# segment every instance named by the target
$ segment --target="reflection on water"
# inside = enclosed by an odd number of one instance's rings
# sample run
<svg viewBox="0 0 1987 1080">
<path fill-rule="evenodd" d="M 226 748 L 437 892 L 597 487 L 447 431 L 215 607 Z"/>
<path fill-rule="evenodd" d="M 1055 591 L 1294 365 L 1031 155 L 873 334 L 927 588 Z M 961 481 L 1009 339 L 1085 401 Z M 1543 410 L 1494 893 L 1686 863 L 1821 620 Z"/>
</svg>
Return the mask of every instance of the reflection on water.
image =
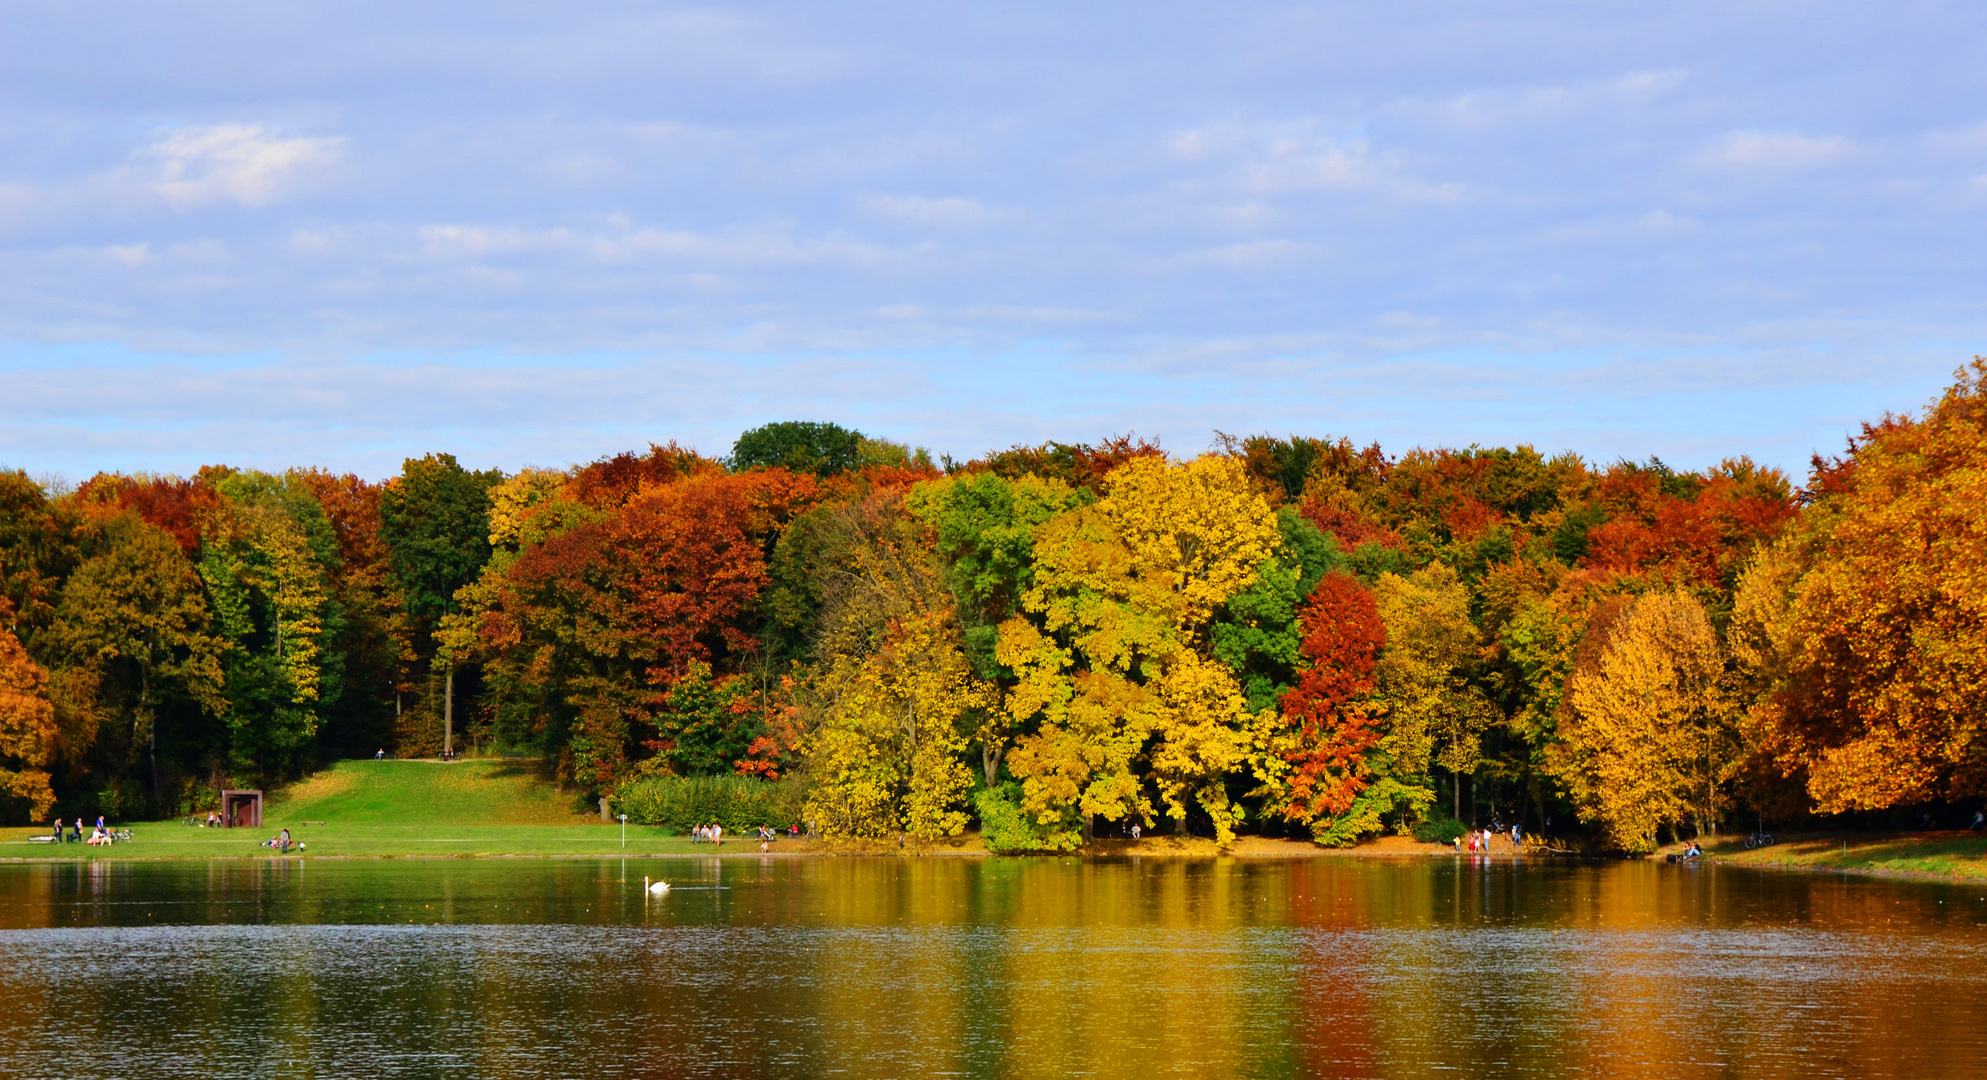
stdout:
<svg viewBox="0 0 1987 1080">
<path fill-rule="evenodd" d="M 85 863 L 0 866 L 0 1074 L 10 1077 L 149 1076 L 1012 1076 L 1819 1076 L 1976 1077 L 1987 1059 L 1987 889 L 1644 864 L 1472 866 L 1456 861 L 732 859 Z M 664 899 L 641 892 L 644 873 L 677 883 Z"/>
</svg>

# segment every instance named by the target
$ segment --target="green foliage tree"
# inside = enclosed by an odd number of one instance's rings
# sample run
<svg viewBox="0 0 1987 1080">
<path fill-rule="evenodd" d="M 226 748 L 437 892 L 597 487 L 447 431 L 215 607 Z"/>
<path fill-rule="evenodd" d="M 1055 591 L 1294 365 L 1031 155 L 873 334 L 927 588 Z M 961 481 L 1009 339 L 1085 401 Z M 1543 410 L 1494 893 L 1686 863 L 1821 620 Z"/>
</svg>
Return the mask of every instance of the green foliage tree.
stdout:
<svg viewBox="0 0 1987 1080">
<path fill-rule="evenodd" d="M 1288 506 L 1277 509 L 1279 542 L 1252 584 L 1233 595 L 1216 615 L 1210 629 L 1212 654 L 1236 672 L 1251 712 L 1274 708 L 1279 697 L 1293 687 L 1301 662 L 1300 649 L 1303 633 L 1298 621 L 1298 608 L 1328 572 L 1348 566 L 1335 541 Z"/>
<path fill-rule="evenodd" d="M 321 704 L 342 693 L 345 653 L 324 646 L 338 638 L 344 624 L 343 608 L 331 594 L 331 579 L 339 564 L 338 542 L 322 507 L 309 488 L 289 477 L 247 471 L 219 477 L 214 485 L 226 502 L 208 519 L 199 567 L 214 615 L 214 630 L 231 646 L 225 657 L 229 759 L 236 774 L 269 784 L 295 774 L 314 762 Z"/>
<path fill-rule="evenodd" d="M 401 475 L 380 493 L 380 529 L 401 601 L 417 634 L 431 643 L 426 651 L 445 670 L 445 747 L 452 744 L 455 659 L 444 644 L 438 655 L 432 645 L 444 617 L 457 610 L 456 593 L 473 582 L 490 558 L 490 490 L 503 480 L 501 470 L 474 472 L 464 469 L 451 454 L 441 453 L 404 461 Z"/>
<path fill-rule="evenodd" d="M 708 662 L 692 661 L 689 670 L 665 690 L 650 719 L 657 731 L 655 753 L 651 761 L 678 776 L 713 775 L 733 772 L 765 731 L 749 682 L 741 676 L 715 677 Z"/>
<path fill-rule="evenodd" d="M 824 478 L 855 469 L 864 464 L 864 437 L 861 433 L 830 422 L 782 421 L 761 426 L 742 433 L 735 443 L 727 463 L 733 471 L 778 467 L 797 473 L 810 473 Z M 881 453 L 881 443 L 873 448 Z"/>
</svg>

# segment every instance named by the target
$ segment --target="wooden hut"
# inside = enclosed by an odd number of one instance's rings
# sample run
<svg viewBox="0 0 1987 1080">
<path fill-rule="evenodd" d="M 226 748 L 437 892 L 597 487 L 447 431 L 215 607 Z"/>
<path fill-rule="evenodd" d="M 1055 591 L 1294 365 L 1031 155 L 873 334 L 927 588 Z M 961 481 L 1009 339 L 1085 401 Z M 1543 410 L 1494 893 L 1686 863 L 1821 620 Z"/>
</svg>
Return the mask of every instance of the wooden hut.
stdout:
<svg viewBox="0 0 1987 1080">
<path fill-rule="evenodd" d="M 263 818 L 263 792 L 258 789 L 229 789 L 221 792 L 221 814 L 223 826 L 261 827 Z"/>
</svg>

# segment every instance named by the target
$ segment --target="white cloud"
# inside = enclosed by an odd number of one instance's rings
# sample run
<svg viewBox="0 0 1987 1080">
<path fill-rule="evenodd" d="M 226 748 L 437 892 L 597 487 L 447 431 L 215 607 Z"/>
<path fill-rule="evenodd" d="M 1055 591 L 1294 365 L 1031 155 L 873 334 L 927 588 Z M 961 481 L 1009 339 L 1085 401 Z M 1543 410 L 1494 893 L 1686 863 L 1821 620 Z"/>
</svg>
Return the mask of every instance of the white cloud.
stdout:
<svg viewBox="0 0 1987 1080">
<path fill-rule="evenodd" d="M 1284 238 L 1273 238 L 1241 242 L 1192 252 L 1173 260 L 1178 266 L 1215 266 L 1238 270 L 1264 270 L 1284 267 L 1317 254 L 1321 249 L 1318 245 L 1303 243 Z"/>
<path fill-rule="evenodd" d="M 1364 136 L 1335 137 L 1321 132 L 1319 121 L 1307 120 L 1269 124 L 1218 123 L 1169 135 L 1164 145 L 1176 157 L 1190 161 L 1227 159 L 1234 171 L 1236 186 L 1254 195 L 1275 195 L 1322 191 L 1363 192 L 1415 202 L 1453 203 L 1464 197 L 1464 187 L 1458 183 L 1430 183 L 1413 175 L 1400 152 L 1374 149 Z"/>
<path fill-rule="evenodd" d="M 1433 109 L 1446 119 L 1470 126 L 1533 122 L 1585 112 L 1617 111 L 1625 104 L 1651 102 L 1677 91 L 1687 81 L 1687 73 L 1678 69 L 1638 70 L 1613 79 L 1544 86 L 1492 87 L 1468 92 L 1439 102 L 1404 102 L 1396 106 L 1410 113 Z"/>
<path fill-rule="evenodd" d="M 586 231 L 562 227 L 543 229 L 472 225 L 430 225 L 419 228 L 418 236 L 428 257 L 443 259 L 472 259 L 519 255 L 563 254 L 609 264 L 642 261 L 700 262 L 761 266 L 839 264 L 872 265 L 896 257 L 896 253 L 876 245 L 845 238 L 801 239 L 779 230 L 744 230 L 721 234 L 642 228 L 621 224 L 612 230 Z"/>
<path fill-rule="evenodd" d="M 933 197 L 897 195 L 893 196 L 874 196 L 863 199 L 861 203 L 865 211 L 875 216 L 905 224 L 917 226 L 955 228 L 974 228 L 998 221 L 1012 221 L 1020 216 L 1016 212 L 989 207 L 971 197 Z"/>
<path fill-rule="evenodd" d="M 220 202 L 233 202 L 257 208 L 287 199 L 344 159 L 343 138 L 286 137 L 261 124 L 223 124 L 181 128 L 167 133 L 140 150 L 136 157 L 147 163 L 143 171 L 148 186 L 173 207 L 184 209 Z"/>
<path fill-rule="evenodd" d="M 1791 131 L 1738 131 L 1724 135 L 1698 155 L 1698 162 L 1710 166 L 1741 170 L 1799 170 L 1829 165 L 1847 158 L 1856 149 L 1850 140 L 1839 136 L 1813 136 Z"/>
</svg>

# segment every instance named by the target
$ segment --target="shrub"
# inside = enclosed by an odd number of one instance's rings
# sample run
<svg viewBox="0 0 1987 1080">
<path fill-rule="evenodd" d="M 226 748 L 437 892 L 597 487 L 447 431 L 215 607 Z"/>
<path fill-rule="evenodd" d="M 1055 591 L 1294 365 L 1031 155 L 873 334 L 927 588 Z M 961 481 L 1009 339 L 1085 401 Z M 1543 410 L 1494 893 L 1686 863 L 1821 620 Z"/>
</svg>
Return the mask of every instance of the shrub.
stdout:
<svg viewBox="0 0 1987 1080">
<path fill-rule="evenodd" d="M 970 797 L 980 820 L 982 840 L 989 851 L 999 853 L 1037 851 L 1068 850 L 1080 843 L 1081 834 L 1074 820 L 1065 821 L 1062 828 L 1050 830 L 1038 825 L 1021 809 L 1022 791 L 1019 783 L 1009 780 L 990 788 L 977 788 Z"/>
<path fill-rule="evenodd" d="M 1412 835 L 1418 842 L 1451 844 L 1468 830 L 1462 822 L 1447 816 L 1421 822 L 1413 828 Z"/>
<path fill-rule="evenodd" d="M 631 822 L 662 826 L 681 833 L 698 824 L 718 823 L 730 832 L 742 832 L 762 825 L 782 829 L 802 822 L 803 786 L 798 779 L 770 781 L 732 775 L 682 777 L 653 777 L 622 784 L 610 799 L 611 811 L 626 814 Z"/>
</svg>

